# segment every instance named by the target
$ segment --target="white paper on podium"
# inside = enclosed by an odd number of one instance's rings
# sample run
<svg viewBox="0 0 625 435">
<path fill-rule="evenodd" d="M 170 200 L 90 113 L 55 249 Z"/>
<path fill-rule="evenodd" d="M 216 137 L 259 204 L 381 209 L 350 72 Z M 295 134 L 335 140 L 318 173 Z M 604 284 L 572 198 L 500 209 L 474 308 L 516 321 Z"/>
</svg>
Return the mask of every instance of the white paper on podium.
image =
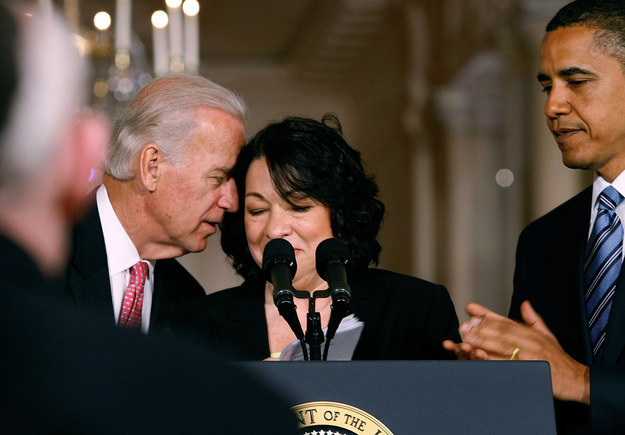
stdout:
<svg viewBox="0 0 625 435">
<path fill-rule="evenodd" d="M 334 337 L 330 343 L 327 360 L 340 361 L 348 361 L 352 359 L 353 353 L 359 340 L 364 324 L 352 314 L 343 318 L 338 328 Z M 300 340 L 296 340 L 288 345 L 281 353 L 279 360 L 284 361 L 304 361 Z M 327 332 L 327 328 L 323 328 L 324 336 Z M 308 344 L 306 344 L 308 351 L 310 351 Z M 325 342 L 320 346 L 324 347 Z"/>
</svg>

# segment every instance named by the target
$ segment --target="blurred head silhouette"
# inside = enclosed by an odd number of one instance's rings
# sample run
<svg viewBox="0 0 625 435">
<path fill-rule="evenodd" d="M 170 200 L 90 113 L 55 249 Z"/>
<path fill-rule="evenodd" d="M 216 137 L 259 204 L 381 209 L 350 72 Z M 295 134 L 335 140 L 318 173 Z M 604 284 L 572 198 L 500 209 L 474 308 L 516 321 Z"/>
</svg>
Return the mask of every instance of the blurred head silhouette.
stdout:
<svg viewBox="0 0 625 435">
<path fill-rule="evenodd" d="M 60 18 L 51 11 L 39 11 L 22 3 L 0 3 L 0 55 L 3 61 L 0 65 L 0 232 L 27 252 L 46 276 L 54 276 L 62 270 L 66 259 L 69 224 L 89 200 L 85 195 L 91 171 L 99 166 L 107 144 L 109 127 L 105 118 L 85 110 L 86 66 L 80 56 L 72 36 Z"/>
</svg>

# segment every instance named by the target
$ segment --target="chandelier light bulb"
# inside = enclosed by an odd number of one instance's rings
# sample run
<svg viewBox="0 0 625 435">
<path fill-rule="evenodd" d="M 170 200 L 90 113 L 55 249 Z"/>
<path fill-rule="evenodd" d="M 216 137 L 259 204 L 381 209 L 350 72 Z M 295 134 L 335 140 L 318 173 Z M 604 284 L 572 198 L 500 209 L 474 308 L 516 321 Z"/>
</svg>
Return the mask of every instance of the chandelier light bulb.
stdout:
<svg viewBox="0 0 625 435">
<path fill-rule="evenodd" d="M 102 31 L 106 30 L 110 27 L 111 23 L 111 17 L 108 13 L 104 11 L 100 11 L 95 14 L 93 20 L 94 25 L 97 29 Z"/>
<path fill-rule="evenodd" d="M 168 16 L 166 12 L 162 10 L 158 10 L 153 13 L 151 17 L 151 21 L 153 26 L 158 29 L 162 29 L 166 27 L 168 24 L 168 20 L 169 22 Z"/>
<path fill-rule="evenodd" d="M 165 4 L 166 2 L 167 7 L 172 8 L 177 8 L 181 6 L 182 2 L 182 0 L 166 0 Z"/>
<path fill-rule="evenodd" d="M 182 6 L 183 12 L 186 16 L 195 16 L 199 13 L 200 5 L 199 7 L 199 2 L 196 0 L 185 0 Z"/>
</svg>

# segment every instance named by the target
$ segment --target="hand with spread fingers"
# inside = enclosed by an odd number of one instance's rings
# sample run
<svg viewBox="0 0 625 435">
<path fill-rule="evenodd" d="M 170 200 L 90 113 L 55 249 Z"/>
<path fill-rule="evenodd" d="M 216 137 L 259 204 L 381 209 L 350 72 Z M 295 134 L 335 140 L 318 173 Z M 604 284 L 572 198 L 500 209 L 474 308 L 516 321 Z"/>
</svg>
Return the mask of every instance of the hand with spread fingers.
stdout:
<svg viewBox="0 0 625 435">
<path fill-rule="evenodd" d="M 545 324 L 540 315 L 536 313 L 529 302 L 525 301 L 521 306 L 521 312 L 524 323 L 517 322 L 494 312 L 476 303 L 467 304 L 466 311 L 472 318 L 461 324 L 459 329 L 464 341 L 460 343 L 455 343 L 449 340 L 443 341 L 443 348 L 453 351 L 458 359 L 467 360 L 544 360 L 550 363 L 553 393 L 557 399 L 573 401 L 590 404 L 589 368 L 573 359 L 564 351 L 555 337 Z"/>
</svg>

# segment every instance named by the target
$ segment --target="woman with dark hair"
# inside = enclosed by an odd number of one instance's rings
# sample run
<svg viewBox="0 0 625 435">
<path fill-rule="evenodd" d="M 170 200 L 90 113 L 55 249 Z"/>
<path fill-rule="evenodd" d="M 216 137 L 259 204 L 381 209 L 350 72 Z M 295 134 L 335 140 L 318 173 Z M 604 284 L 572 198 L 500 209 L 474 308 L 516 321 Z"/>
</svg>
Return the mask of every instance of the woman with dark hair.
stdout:
<svg viewBox="0 0 625 435">
<path fill-rule="evenodd" d="M 326 114 L 320 122 L 311 119 L 292 117 L 265 127 L 242 149 L 234 171 L 239 197 L 239 211 L 226 216 L 221 226 L 223 251 L 232 259 L 234 268 L 246 281 L 240 286 L 209 295 L 190 309 L 191 328 L 212 343 L 234 353 L 236 358 L 251 360 L 276 358 L 296 337 L 274 305 L 272 284 L 265 281 L 261 267 L 264 248 L 270 240 L 280 238 L 289 241 L 294 248 L 297 266 L 292 286 L 297 290 L 315 291 L 329 288 L 317 272 L 315 262 L 316 248 L 323 240 L 336 237 L 346 242 L 351 262 L 347 277 L 351 292 L 350 314 L 365 324 L 352 358 L 364 360 L 408 359 L 443 359 L 454 358 L 440 345 L 445 338 L 459 342 L 458 323 L 453 304 L 445 288 L 417 278 L 368 267 L 377 264 L 381 248 L 376 238 L 385 210 L 382 202 L 376 198 L 379 189 L 373 178 L 365 174 L 359 153 L 348 145 L 343 138 L 339 121 L 334 115 Z M 332 302 L 330 296 L 316 300 L 315 311 L 320 313 L 321 327 L 327 327 Z M 305 332 L 308 299 L 295 298 L 297 316 Z"/>
</svg>

